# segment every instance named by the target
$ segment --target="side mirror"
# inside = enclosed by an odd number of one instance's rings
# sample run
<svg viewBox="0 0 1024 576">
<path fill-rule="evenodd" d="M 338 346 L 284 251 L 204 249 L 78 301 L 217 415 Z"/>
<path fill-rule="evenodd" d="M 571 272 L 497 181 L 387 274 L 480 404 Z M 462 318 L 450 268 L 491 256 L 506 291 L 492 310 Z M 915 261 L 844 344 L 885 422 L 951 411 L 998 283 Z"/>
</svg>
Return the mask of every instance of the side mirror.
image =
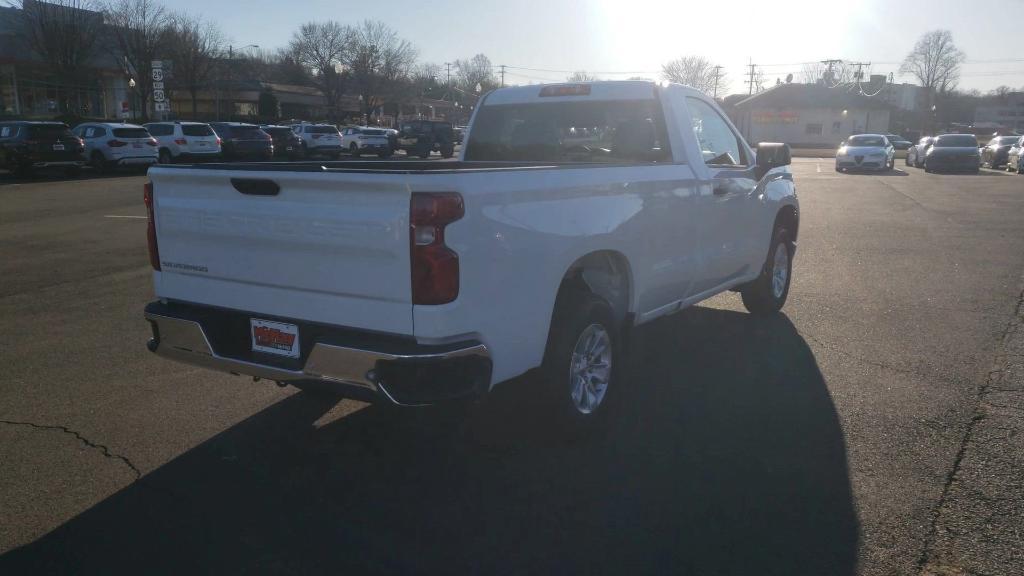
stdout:
<svg viewBox="0 0 1024 576">
<path fill-rule="evenodd" d="M 759 177 L 762 176 L 770 170 L 777 167 L 791 165 L 791 150 L 788 144 L 782 143 L 766 143 L 762 142 L 757 145 L 756 158 L 756 164 L 758 169 Z"/>
</svg>

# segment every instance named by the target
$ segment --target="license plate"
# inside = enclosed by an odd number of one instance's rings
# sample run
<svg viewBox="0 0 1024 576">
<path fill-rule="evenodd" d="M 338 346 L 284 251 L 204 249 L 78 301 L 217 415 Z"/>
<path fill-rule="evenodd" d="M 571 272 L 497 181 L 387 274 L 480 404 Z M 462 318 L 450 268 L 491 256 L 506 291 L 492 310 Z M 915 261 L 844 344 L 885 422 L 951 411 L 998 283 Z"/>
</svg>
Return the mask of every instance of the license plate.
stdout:
<svg viewBox="0 0 1024 576">
<path fill-rule="evenodd" d="M 51 147 L 56 151 L 61 151 L 65 150 L 65 146 L 62 144 L 55 144 Z"/>
<path fill-rule="evenodd" d="M 207 142 L 201 142 L 197 143 L 202 147 L 207 146 Z"/>
<path fill-rule="evenodd" d="M 134 148 L 142 148 L 142 143 L 136 142 L 132 144 Z"/>
<path fill-rule="evenodd" d="M 256 352 L 261 352 L 294 358 L 299 358 L 299 340 L 298 327 L 293 324 L 284 323 L 251 318 L 250 322 L 251 326 L 252 350 Z"/>
</svg>

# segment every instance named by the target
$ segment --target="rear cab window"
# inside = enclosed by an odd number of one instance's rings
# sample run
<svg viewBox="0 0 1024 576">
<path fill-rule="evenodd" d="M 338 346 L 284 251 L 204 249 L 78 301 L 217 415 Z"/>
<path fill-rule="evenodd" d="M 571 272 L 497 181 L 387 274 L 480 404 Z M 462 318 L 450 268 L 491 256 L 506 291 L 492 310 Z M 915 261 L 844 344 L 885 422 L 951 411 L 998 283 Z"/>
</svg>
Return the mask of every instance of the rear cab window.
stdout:
<svg viewBox="0 0 1024 576">
<path fill-rule="evenodd" d="M 947 136 L 941 136 L 936 139 L 934 143 L 934 147 L 978 147 L 978 143 L 975 137 L 971 135 L 949 135 Z"/>
<path fill-rule="evenodd" d="M 658 101 L 652 98 L 643 100 L 543 101 L 515 104 L 485 105 L 478 111 L 473 130 L 465 155 L 467 161 L 510 161 L 616 163 L 647 163 L 671 161 L 667 132 Z M 406 125 L 415 130 L 412 123 Z"/>
<path fill-rule="evenodd" d="M 32 125 L 28 126 L 27 137 L 31 139 L 55 139 L 63 137 L 74 137 L 71 131 L 67 126 L 56 124 L 47 124 L 45 125 Z"/>
<path fill-rule="evenodd" d="M 338 132 L 337 128 L 333 126 L 327 125 L 320 125 L 316 126 L 309 126 L 306 131 L 307 133 L 318 134 L 337 134 Z"/>
</svg>

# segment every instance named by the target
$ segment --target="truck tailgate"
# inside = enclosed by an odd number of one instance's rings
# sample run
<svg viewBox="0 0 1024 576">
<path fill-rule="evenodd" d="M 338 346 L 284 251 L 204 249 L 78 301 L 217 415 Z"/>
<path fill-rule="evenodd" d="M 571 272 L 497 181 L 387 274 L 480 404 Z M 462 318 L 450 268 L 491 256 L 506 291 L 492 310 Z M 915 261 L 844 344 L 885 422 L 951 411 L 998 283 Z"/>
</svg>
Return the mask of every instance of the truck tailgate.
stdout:
<svg viewBox="0 0 1024 576">
<path fill-rule="evenodd" d="M 157 297 L 248 311 L 258 315 L 296 319 L 403 334 L 413 333 L 409 257 L 409 190 L 401 175 L 347 173 L 238 171 L 180 168 L 154 168 L 148 173 L 153 184 L 154 208 L 161 271 L 154 275 Z"/>
</svg>

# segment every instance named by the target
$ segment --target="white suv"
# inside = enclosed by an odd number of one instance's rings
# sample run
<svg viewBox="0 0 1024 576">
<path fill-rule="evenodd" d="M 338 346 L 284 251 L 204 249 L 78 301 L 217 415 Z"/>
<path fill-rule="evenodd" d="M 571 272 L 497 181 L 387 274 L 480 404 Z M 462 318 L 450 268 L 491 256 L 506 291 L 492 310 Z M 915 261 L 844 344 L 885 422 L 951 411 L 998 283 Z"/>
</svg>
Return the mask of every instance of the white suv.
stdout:
<svg viewBox="0 0 1024 576">
<path fill-rule="evenodd" d="M 222 153 L 222 144 L 221 140 L 209 124 L 197 122 L 158 122 L 146 124 L 145 127 L 158 142 L 159 158 L 159 163 L 168 164 L 174 162 L 189 161 L 196 162 L 206 160 L 216 160 L 220 158 Z"/>
<path fill-rule="evenodd" d="M 341 143 L 341 136 L 336 126 L 329 124 L 318 124 L 304 122 L 290 125 L 291 129 L 301 138 L 303 150 L 306 156 L 323 155 L 338 158 L 344 150 Z"/>
<path fill-rule="evenodd" d="M 158 161 L 157 142 L 144 127 L 132 124 L 112 123 L 83 123 L 74 128 L 73 133 L 85 142 L 85 155 L 92 167 L 99 172 L 119 166 L 150 166 Z"/>
<path fill-rule="evenodd" d="M 342 129 L 341 146 L 356 158 L 362 154 L 376 154 L 383 159 L 392 155 L 392 151 L 386 129 L 361 126 L 353 126 Z"/>
</svg>

